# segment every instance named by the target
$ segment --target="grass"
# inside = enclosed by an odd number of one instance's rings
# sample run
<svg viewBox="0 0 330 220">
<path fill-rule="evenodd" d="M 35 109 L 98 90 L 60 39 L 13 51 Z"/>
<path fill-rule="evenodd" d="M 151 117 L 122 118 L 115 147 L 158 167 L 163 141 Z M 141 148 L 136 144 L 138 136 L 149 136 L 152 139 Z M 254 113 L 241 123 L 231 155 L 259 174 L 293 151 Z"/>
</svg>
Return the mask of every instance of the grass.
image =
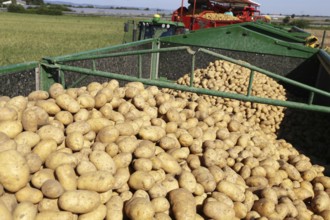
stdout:
<svg viewBox="0 0 330 220">
<path fill-rule="evenodd" d="M 56 16 L 21 14 L 0 12 L 0 52 L 0 66 L 25 62 L 32 61 L 37 61 L 46 56 L 56 56 L 74 53 L 86 50 L 94 49 L 122 43 L 124 33 L 123 30 L 123 24 L 128 18 L 96 16 L 78 16 L 72 15 Z"/>
</svg>

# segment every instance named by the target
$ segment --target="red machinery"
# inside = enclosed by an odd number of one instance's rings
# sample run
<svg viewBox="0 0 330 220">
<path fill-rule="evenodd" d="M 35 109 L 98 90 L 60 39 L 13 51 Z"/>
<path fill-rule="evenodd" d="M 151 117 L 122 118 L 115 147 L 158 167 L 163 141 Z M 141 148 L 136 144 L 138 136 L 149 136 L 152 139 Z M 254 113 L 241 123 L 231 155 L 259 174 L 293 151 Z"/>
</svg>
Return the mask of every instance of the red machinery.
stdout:
<svg viewBox="0 0 330 220">
<path fill-rule="evenodd" d="M 182 0 L 181 7 L 174 11 L 172 17 L 172 21 L 183 22 L 186 28 L 190 30 L 195 30 L 203 28 L 208 28 L 215 27 L 244 22 L 259 20 L 268 21 L 267 17 L 260 15 L 260 11 L 258 10 L 259 4 L 250 0 L 188 0 L 189 6 L 184 8 L 184 0 Z M 234 9 L 232 11 L 235 16 L 231 16 L 224 14 L 230 8 Z"/>
</svg>

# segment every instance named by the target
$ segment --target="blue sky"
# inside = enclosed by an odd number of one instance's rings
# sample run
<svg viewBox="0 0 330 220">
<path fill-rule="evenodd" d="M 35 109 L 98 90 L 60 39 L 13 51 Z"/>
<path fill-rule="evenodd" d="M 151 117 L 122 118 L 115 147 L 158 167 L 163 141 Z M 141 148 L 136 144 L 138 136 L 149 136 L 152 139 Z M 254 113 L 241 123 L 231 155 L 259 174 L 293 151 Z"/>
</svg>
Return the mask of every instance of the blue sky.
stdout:
<svg viewBox="0 0 330 220">
<path fill-rule="evenodd" d="M 330 16 L 330 0 L 254 0 L 262 5 L 260 8 L 263 14 L 264 13 L 289 14 L 319 15 Z M 146 7 L 153 8 L 168 9 L 172 10 L 178 8 L 181 4 L 181 0 L 92 0 L 94 1 L 86 0 L 59 0 L 63 1 L 75 3 L 96 4 L 100 5 L 123 6 Z M 56 0 L 47 0 L 50 1 L 58 1 Z M 185 3 L 189 1 L 184 0 Z"/>
</svg>

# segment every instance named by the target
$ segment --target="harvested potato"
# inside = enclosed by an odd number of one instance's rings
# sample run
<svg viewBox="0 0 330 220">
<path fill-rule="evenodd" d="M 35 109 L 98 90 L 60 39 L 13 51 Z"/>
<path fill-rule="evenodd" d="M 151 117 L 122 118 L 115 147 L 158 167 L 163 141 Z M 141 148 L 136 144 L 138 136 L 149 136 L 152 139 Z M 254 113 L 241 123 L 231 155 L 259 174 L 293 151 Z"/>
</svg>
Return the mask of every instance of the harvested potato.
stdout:
<svg viewBox="0 0 330 220">
<path fill-rule="evenodd" d="M 136 197 L 134 198 L 133 198 L 126 203 L 124 209 L 126 214 L 130 219 L 134 220 L 143 219 L 148 220 L 152 220 L 155 213 L 155 212 L 151 203 L 148 199 L 140 197 Z"/>
<path fill-rule="evenodd" d="M 196 206 L 194 198 L 192 194 L 192 193 L 185 189 L 181 188 L 173 190 L 169 193 L 169 198 L 171 206 L 172 211 L 176 219 L 180 220 L 191 219 L 195 219 L 196 217 Z"/>
<path fill-rule="evenodd" d="M 15 150 L 8 150 L 6 151 L 0 152 L 0 182 L 7 191 L 12 192 L 16 192 L 26 186 L 28 182 L 30 177 L 29 173 L 30 173 L 29 167 L 24 157 L 19 153 Z"/>
<path fill-rule="evenodd" d="M 36 218 L 37 212 L 37 207 L 35 207 L 33 203 L 29 202 L 22 202 L 18 204 L 12 214 L 13 220 L 19 220 L 17 219 L 26 220 L 33 220 Z M 3 216 L 2 214 L 1 216 Z"/>
<path fill-rule="evenodd" d="M 64 192 L 64 190 L 61 184 L 57 180 L 49 179 L 42 184 L 41 188 L 42 194 L 51 199 L 54 199 L 60 197 Z"/>
<path fill-rule="evenodd" d="M 67 191 L 63 193 L 60 197 L 58 201 L 59 207 L 64 210 L 69 212 L 81 214 L 82 213 L 87 213 L 92 211 L 100 205 L 100 196 L 97 192 L 85 190 L 76 190 L 72 191 Z"/>
<path fill-rule="evenodd" d="M 84 190 L 88 190 L 98 192 L 105 192 L 113 188 L 115 181 L 115 180 L 111 172 L 103 170 L 99 170 L 95 172 L 87 172 L 79 176 L 77 180 L 77 185 L 78 189 Z"/>
</svg>

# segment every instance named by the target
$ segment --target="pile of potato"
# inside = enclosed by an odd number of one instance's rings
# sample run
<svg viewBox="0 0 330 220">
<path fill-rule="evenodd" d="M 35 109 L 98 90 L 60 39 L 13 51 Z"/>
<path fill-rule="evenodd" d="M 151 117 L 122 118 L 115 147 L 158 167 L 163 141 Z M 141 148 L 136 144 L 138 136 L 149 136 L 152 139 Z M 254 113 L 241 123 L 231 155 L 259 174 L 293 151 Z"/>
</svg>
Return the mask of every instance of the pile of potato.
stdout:
<svg viewBox="0 0 330 220">
<path fill-rule="evenodd" d="M 228 113 L 240 114 L 243 119 L 249 122 L 250 126 L 260 126 L 265 130 L 269 130 L 271 133 L 277 131 L 284 116 L 284 108 L 282 107 L 256 103 L 246 102 L 218 97 L 206 96 L 208 95 L 200 96 L 194 93 L 190 93 L 172 90 L 170 89 L 163 89 L 164 92 L 167 92 L 176 96 L 194 101 L 201 97 L 202 97 L 209 103 Z M 250 70 L 244 67 L 222 60 L 217 60 L 203 69 L 198 69 L 194 71 L 194 79 L 193 83 L 194 87 L 235 93 L 246 95 L 249 83 Z M 274 80 L 261 73 L 255 72 L 251 95 L 255 96 L 280 100 L 286 100 L 286 92 L 283 86 L 279 84 Z M 190 85 L 190 74 L 186 74 L 177 81 L 178 84 L 185 85 Z"/>
<path fill-rule="evenodd" d="M 40 91 L 33 92 L 26 97 L 0 97 L 0 219 L 52 219 L 68 220 L 74 219 L 103 220 L 131 219 L 135 220 L 200 219 L 248 219 L 330 219 L 330 178 L 323 175 L 324 167 L 312 164 L 307 156 L 302 155 L 284 140 L 278 140 L 276 135 L 248 120 L 231 105 L 224 109 L 202 97 L 194 97 L 192 101 L 166 93 L 153 86 L 145 88 L 143 84 L 135 82 L 128 83 L 122 88 L 115 79 L 101 84 L 94 81 L 85 87 L 65 89 L 59 84 L 53 84 L 48 92 Z"/>
<path fill-rule="evenodd" d="M 237 17 L 225 14 L 219 13 L 209 12 L 211 13 L 205 13 L 202 17 L 209 20 L 215 20 L 213 21 L 222 20 L 228 21 L 235 20 L 239 20 L 239 18 L 237 18 Z"/>
</svg>

